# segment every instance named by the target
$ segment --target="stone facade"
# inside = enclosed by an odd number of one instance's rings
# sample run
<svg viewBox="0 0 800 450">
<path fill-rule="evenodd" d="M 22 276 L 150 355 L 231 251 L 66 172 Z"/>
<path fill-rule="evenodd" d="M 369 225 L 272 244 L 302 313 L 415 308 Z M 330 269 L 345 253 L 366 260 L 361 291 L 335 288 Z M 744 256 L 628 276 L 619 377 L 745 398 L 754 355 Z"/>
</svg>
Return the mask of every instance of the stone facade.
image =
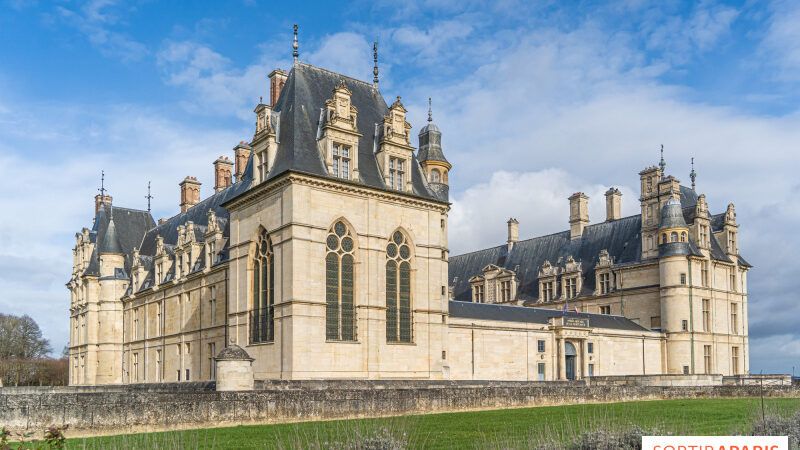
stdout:
<svg viewBox="0 0 800 450">
<path fill-rule="evenodd" d="M 535 268 L 542 278 L 553 282 L 549 302 L 526 302 L 527 278 L 516 268 L 496 261 L 463 278 L 476 293 L 479 286 L 488 302 L 530 306 L 465 305 L 451 299 L 456 288 L 447 237 L 449 164 L 442 150 L 442 134 L 431 118 L 419 134 L 419 152 L 413 146 L 401 98 L 387 106 L 375 85 L 297 62 L 289 73 L 277 70 L 270 75 L 271 105 L 258 104 L 253 140 L 235 145 L 233 162 L 222 156 L 214 161 L 214 195 L 201 200 L 196 176 L 180 182 L 180 214 L 155 223 L 148 212 L 111 206 L 110 197 L 97 200 L 94 226 L 77 234 L 72 277 L 68 284 L 71 294 L 70 385 L 101 385 L 214 381 L 224 390 L 247 389 L 261 380 L 355 379 L 458 380 L 567 380 L 590 376 L 674 373 L 686 362 L 687 340 L 700 355 L 708 341 L 714 345 L 714 371 L 725 374 L 747 371 L 745 267 L 714 262 L 713 274 L 734 267 L 742 290 L 721 290 L 692 284 L 704 252 L 643 257 L 637 264 L 620 266 L 609 251 L 601 252 L 596 264 L 571 257 Z M 716 313 L 734 302 L 739 305 L 741 334 L 679 330 L 690 303 L 696 319 L 707 304 L 692 298 L 714 301 L 714 327 L 723 327 L 725 318 Z M 577 243 L 594 233 L 586 212 L 586 195 L 574 195 L 568 237 Z M 613 285 L 586 297 L 584 291 L 600 289 L 583 275 L 588 268 L 609 276 Z M 508 252 L 524 249 L 515 220 L 509 222 Z M 609 223 L 621 222 L 618 194 L 609 198 Z M 736 344 L 743 352 L 737 370 L 722 363 Z M 642 236 L 658 237 L 658 223 L 642 222 Z M 565 301 L 574 302 L 583 312 L 557 311 Z M 225 358 L 238 346 L 248 358 Z M 685 231 L 692 235 L 704 216 L 700 215 Z M 725 220 L 725 233 L 735 233 L 735 220 Z M 688 286 L 680 277 L 690 267 Z M 738 256 L 731 245 L 728 256 Z"/>
</svg>

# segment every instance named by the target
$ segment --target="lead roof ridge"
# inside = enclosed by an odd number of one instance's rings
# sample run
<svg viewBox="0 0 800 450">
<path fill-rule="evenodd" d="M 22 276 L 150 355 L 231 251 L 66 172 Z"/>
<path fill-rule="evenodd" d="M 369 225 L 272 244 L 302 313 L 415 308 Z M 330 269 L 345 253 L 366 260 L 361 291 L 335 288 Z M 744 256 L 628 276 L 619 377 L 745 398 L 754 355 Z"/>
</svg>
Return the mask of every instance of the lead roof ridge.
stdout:
<svg viewBox="0 0 800 450">
<path fill-rule="evenodd" d="M 297 66 L 305 66 L 335 75 L 344 79 L 361 83 L 365 85 L 370 88 L 374 89 L 380 92 L 380 90 L 371 83 L 346 75 L 327 69 L 307 63 L 308 62 L 298 61 Z M 294 69 L 292 67 L 292 72 Z"/>
</svg>

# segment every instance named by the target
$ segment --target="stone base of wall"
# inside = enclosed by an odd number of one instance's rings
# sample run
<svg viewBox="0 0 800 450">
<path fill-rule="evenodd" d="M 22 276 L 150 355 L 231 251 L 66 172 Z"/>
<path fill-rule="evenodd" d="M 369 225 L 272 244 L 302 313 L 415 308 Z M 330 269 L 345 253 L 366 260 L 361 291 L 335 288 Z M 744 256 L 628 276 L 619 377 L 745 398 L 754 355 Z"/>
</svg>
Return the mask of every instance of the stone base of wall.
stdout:
<svg viewBox="0 0 800 450">
<path fill-rule="evenodd" d="M 255 391 L 237 392 L 219 392 L 200 386 L 193 392 L 179 387 L 158 385 L 126 387 L 77 388 L 0 388 L 0 425 L 16 431 L 32 431 L 39 433 L 48 426 L 69 424 L 68 437 L 182 429 L 315 420 L 387 416 L 457 411 L 577 404 L 689 398 L 728 398 L 759 397 L 761 386 L 652 386 L 588 385 L 584 382 L 389 381 L 272 381 L 259 383 Z M 800 386 L 764 386 L 763 391 L 765 397 L 800 397 Z"/>
<path fill-rule="evenodd" d="M 674 374 L 665 374 L 663 375 L 637 375 L 615 376 L 600 376 L 590 377 L 586 379 L 587 385 L 592 386 L 609 386 L 613 385 L 624 386 L 692 386 L 696 387 L 703 386 L 723 386 L 723 375 L 711 375 L 701 374 L 690 375 Z"/>
</svg>

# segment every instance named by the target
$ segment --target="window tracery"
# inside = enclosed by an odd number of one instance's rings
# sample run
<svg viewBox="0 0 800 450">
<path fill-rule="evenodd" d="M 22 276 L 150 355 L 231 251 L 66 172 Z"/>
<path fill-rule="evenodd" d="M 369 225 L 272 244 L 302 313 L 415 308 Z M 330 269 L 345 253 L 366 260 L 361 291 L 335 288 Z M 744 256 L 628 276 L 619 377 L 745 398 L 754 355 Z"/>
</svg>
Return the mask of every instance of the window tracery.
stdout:
<svg viewBox="0 0 800 450">
<path fill-rule="evenodd" d="M 401 231 L 395 231 L 387 245 L 386 252 L 387 256 L 386 271 L 386 304 L 387 308 L 386 325 L 386 336 L 388 342 L 395 342 L 412 343 L 411 306 L 411 249 L 406 237 Z"/>
<path fill-rule="evenodd" d="M 330 229 L 326 239 L 327 254 L 326 263 L 326 339 L 336 341 L 356 341 L 354 293 L 354 256 L 355 244 L 349 227 L 342 221 L 337 221 Z"/>
</svg>

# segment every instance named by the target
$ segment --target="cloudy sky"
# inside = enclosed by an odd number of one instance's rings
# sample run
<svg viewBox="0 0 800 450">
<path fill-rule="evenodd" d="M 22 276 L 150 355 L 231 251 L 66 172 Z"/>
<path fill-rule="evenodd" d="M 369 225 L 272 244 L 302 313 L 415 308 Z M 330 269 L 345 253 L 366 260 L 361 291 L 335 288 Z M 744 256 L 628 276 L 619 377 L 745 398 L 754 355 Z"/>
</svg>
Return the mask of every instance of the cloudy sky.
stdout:
<svg viewBox="0 0 800 450">
<path fill-rule="evenodd" d="M 300 59 L 361 79 L 371 80 L 372 41 L 380 41 L 381 90 L 387 100 L 402 95 L 416 131 L 424 122 L 427 97 L 433 97 L 433 117 L 443 131 L 444 150 L 451 163 L 451 246 L 454 254 L 504 242 L 507 217 L 519 218 L 521 239 L 568 228 L 568 195 L 579 190 L 590 195 L 590 220 L 603 221 L 602 192 L 612 185 L 622 189 L 624 214 L 637 214 L 638 170 L 657 162 L 660 144 L 666 148 L 667 171 L 688 184 L 689 158 L 695 157 L 698 191 L 706 194 L 713 213 L 722 212 L 730 201 L 736 204 L 742 254 L 752 263 L 749 300 L 752 372 L 800 372 L 799 234 L 794 227 L 800 220 L 800 147 L 800 6 L 795 2 L 654 2 L 630 0 L 609 5 L 605 2 L 525 1 L 472 2 L 468 0 L 320 2 L 312 6 L 293 2 L 169 2 L 96 0 L 91 2 L 0 0 L 0 188 L 4 193 L 0 229 L 0 311 L 34 316 L 57 351 L 68 341 L 68 281 L 75 232 L 90 224 L 101 168 L 116 205 L 145 209 L 146 182 L 152 181 L 154 217 L 170 217 L 178 210 L 178 182 L 189 174 L 203 180 L 203 196 L 213 192 L 212 161 L 253 135 L 253 107 L 267 92 L 266 74 L 276 67 L 291 67 L 291 24 L 300 24 Z"/>
</svg>

